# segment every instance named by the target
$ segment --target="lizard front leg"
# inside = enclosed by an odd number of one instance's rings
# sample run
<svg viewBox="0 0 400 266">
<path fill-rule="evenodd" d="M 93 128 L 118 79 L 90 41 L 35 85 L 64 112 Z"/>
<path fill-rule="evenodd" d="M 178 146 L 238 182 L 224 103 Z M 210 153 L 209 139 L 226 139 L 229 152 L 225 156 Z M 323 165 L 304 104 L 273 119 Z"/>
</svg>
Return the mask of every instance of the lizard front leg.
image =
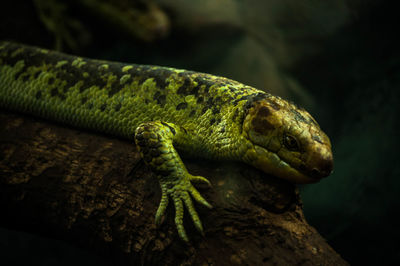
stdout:
<svg viewBox="0 0 400 266">
<path fill-rule="evenodd" d="M 161 201 L 155 216 L 155 221 L 158 226 L 164 215 L 170 198 L 173 202 L 175 207 L 175 222 L 180 237 L 187 242 L 188 238 L 183 225 L 183 219 L 184 207 L 185 205 L 198 231 L 203 235 L 203 227 L 195 208 L 191 198 L 209 208 L 213 208 L 200 194 L 192 184 L 192 182 L 201 182 L 211 184 L 206 178 L 189 174 L 186 168 L 173 145 L 180 140 L 190 137 L 188 132 L 182 128 L 171 123 L 155 121 L 141 124 L 136 130 L 135 135 L 135 140 L 142 157 L 147 165 L 149 165 L 158 178 L 160 183 L 162 194 Z"/>
</svg>

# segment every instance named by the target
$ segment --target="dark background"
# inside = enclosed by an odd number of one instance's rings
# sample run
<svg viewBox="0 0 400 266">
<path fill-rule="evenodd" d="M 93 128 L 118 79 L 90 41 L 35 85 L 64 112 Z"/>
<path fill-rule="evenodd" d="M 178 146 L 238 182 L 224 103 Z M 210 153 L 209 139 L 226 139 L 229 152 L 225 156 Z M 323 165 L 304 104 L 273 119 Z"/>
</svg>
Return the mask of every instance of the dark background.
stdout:
<svg viewBox="0 0 400 266">
<path fill-rule="evenodd" d="M 94 58 L 99 58 L 143 64 L 167 65 L 226 76 L 263 89 L 269 90 L 295 101 L 310 111 L 331 138 L 335 160 L 335 170 L 331 176 L 317 184 L 301 187 L 306 218 L 328 241 L 343 258 L 354 265 L 391 265 L 400 263 L 399 247 L 400 221 L 397 215 L 400 199 L 398 195 L 400 171 L 398 160 L 398 120 L 400 97 L 400 57 L 398 35 L 398 10 L 393 1 L 300 1 L 301 5 L 285 1 L 223 1 L 219 4 L 201 6 L 201 1 L 156 1 L 171 20 L 169 34 L 157 40 L 145 41 L 139 37 L 132 37 L 75 5 L 70 8 L 68 15 L 80 21 L 90 35 L 90 41 L 75 48 L 64 45 L 63 51 Z M 0 228 L 0 257 L 11 264 L 45 265 L 109 265 L 102 259 L 63 242 L 9 229 Z M 0 40 L 6 39 L 49 48 L 55 48 L 54 34 L 48 31 L 39 18 L 37 9 L 31 1 L 17 0 L 6 6 L 2 6 L 0 12 Z"/>
</svg>

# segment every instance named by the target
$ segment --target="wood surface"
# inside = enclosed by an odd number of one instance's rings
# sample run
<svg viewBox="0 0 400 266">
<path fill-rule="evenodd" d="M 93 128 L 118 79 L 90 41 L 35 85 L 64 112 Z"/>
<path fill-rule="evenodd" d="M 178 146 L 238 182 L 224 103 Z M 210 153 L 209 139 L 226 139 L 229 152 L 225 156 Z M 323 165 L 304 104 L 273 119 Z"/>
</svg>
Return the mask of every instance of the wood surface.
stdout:
<svg viewBox="0 0 400 266">
<path fill-rule="evenodd" d="M 211 210 L 196 205 L 205 230 L 205 237 L 199 235 L 186 212 L 184 224 L 191 241 L 189 245 L 180 240 L 175 229 L 173 205 L 169 206 L 164 222 L 158 229 L 154 223 L 154 217 L 161 195 L 157 179 L 144 164 L 132 141 L 120 139 L 93 132 L 73 128 L 32 117 L 0 110 L 0 210 L 1 214 L 0 225 L 7 228 L 26 231 L 66 241 L 101 255 L 115 265 L 348 265 L 305 220 L 298 190 L 294 185 L 267 175 L 239 162 L 219 162 L 182 157 L 190 173 L 207 177 L 213 184 L 212 188 L 197 186 L 204 197 L 215 207 Z"/>
</svg>

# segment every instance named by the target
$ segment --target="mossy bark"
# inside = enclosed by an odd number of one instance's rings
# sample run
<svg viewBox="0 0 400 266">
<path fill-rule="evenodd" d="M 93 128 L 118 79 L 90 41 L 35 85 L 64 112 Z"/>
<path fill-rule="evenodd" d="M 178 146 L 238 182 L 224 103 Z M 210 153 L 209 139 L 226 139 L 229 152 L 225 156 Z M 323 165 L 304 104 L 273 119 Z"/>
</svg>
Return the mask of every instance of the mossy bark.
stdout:
<svg viewBox="0 0 400 266">
<path fill-rule="evenodd" d="M 31 117 L 0 111 L 0 210 L 2 217 L 0 225 L 7 227 L 41 234 L 70 242 L 107 257 L 115 265 L 189 265 L 258 265 L 262 264 L 295 265 L 348 265 L 305 220 L 297 187 L 286 182 L 263 174 L 257 170 L 242 164 L 192 159 L 183 159 L 190 173 L 207 177 L 213 184 L 213 188 L 200 188 L 200 192 L 215 207 L 211 210 L 196 206 L 205 228 L 205 238 L 197 233 L 188 215 L 185 215 L 185 227 L 191 240 L 189 246 L 180 240 L 175 229 L 173 210 L 171 205 L 162 226 L 156 229 L 154 217 L 160 198 L 160 189 L 156 178 L 144 164 L 132 142 L 98 134 L 69 128 Z"/>
</svg>

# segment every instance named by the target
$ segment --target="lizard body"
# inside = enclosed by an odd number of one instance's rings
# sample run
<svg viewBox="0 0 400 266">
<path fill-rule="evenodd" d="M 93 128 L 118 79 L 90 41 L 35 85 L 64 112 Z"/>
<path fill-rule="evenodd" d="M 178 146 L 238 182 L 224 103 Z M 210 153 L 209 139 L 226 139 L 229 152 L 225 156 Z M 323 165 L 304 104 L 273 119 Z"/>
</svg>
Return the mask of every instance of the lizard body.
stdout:
<svg viewBox="0 0 400 266">
<path fill-rule="evenodd" d="M 145 162 L 159 178 L 162 194 L 161 202 L 156 214 L 156 223 L 159 224 L 171 198 L 176 209 L 175 222 L 180 236 L 184 241 L 188 239 L 182 224 L 184 205 L 187 209 L 197 229 L 202 232 L 202 226 L 191 199 L 208 207 L 212 207 L 191 184 L 197 182 L 210 183 L 205 177 L 189 175 L 176 150 L 211 159 L 242 161 L 273 175 L 298 183 L 308 183 L 315 182 L 331 173 L 333 166 L 330 140 L 316 122 L 306 111 L 280 98 L 229 79 L 208 74 L 157 66 L 127 64 L 82 58 L 43 49 L 6 42 L 0 42 L 0 107 L 23 112 L 75 126 L 99 131 L 134 140 Z"/>
</svg>

